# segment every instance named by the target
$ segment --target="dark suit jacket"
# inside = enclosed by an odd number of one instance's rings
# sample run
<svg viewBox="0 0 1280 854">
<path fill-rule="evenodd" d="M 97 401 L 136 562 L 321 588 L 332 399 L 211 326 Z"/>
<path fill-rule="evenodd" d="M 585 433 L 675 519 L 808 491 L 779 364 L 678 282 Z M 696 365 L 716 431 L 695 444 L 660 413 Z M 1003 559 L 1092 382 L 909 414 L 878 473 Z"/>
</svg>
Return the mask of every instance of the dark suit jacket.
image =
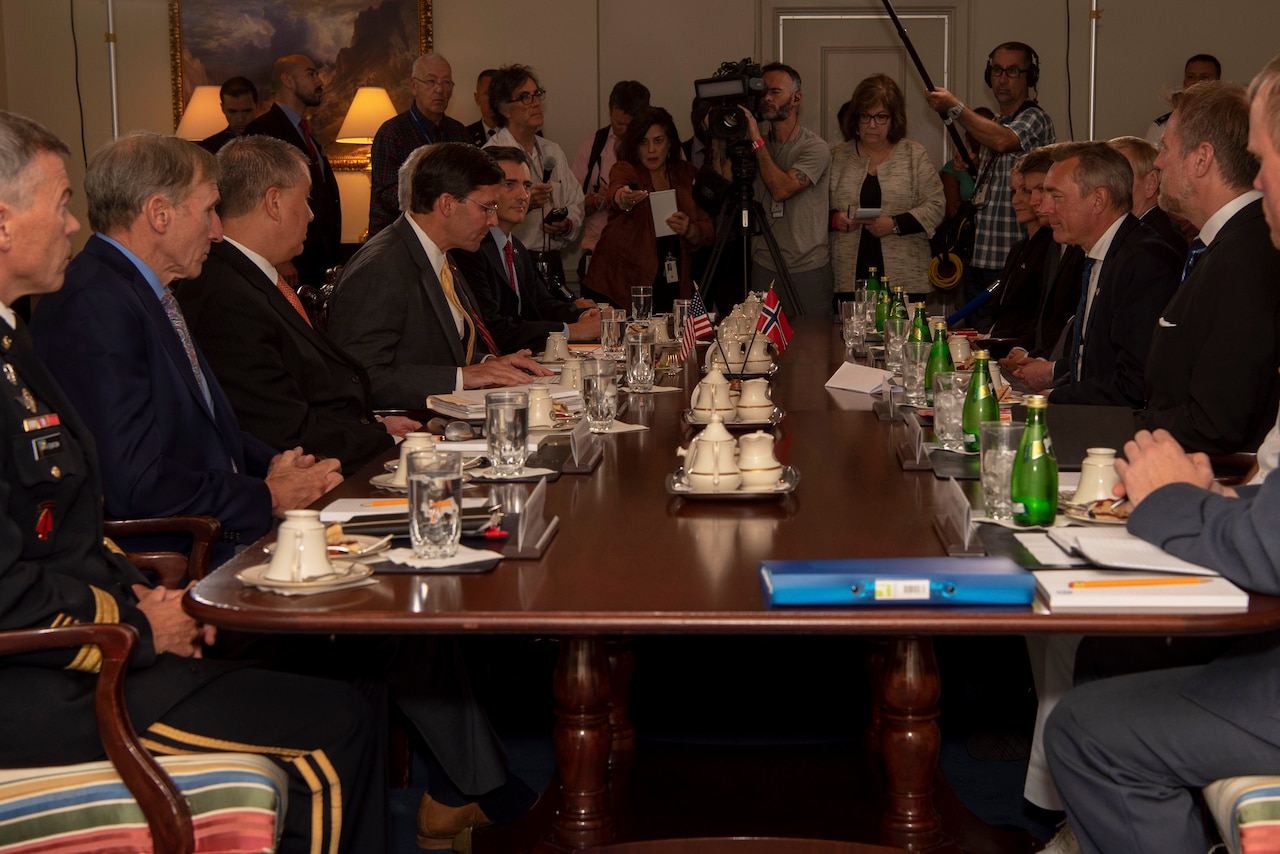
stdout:
<svg viewBox="0 0 1280 854">
<path fill-rule="evenodd" d="M 342 263 L 341 236 L 341 204 L 338 183 L 318 140 L 313 139 L 323 165 L 324 181 L 313 180 L 309 201 L 314 217 L 309 225 L 302 253 L 292 260 L 298 270 L 301 283 L 319 287 L 325 283 L 324 276 L 327 269 Z M 271 108 L 251 122 L 246 129 L 246 134 L 259 134 L 274 137 L 297 147 L 310 161 L 310 155 L 304 139 L 278 105 L 273 104 Z"/>
<path fill-rule="evenodd" d="M 332 340 L 362 363 L 372 382 L 373 403 L 376 408 L 424 408 L 427 395 L 453 392 L 458 368 L 467 365 L 465 349 L 442 288 L 419 239 L 404 215 L 364 244 L 347 265 L 329 304 L 329 330 Z M 473 307 L 477 304 L 462 274 L 454 268 L 455 288 L 461 301 Z M 473 361 L 478 362 L 488 352 L 478 336 Z"/>
<path fill-rule="evenodd" d="M 524 245 L 513 235 L 513 261 L 520 290 L 519 298 L 510 286 L 505 263 L 493 235 L 488 234 L 476 252 L 452 251 L 450 255 L 467 280 L 487 326 L 502 352 L 512 352 L 524 348 L 539 350 L 545 343 L 548 333 L 563 330 L 563 324 L 576 322 L 581 312 L 568 303 L 552 298 L 538 275 Z"/>
<path fill-rule="evenodd" d="M 342 460 L 344 474 L 350 474 L 394 443 L 392 438 L 376 420 L 371 408 L 369 379 L 359 362 L 332 343 L 324 333 L 309 326 L 263 272 L 234 245 L 215 242 L 198 278 L 183 282 L 176 290 L 190 329 L 233 406 L 241 427 L 280 451 L 299 446 L 310 452 Z"/>
<path fill-rule="evenodd" d="M 230 557 L 232 542 L 253 542 L 271 525 L 271 496 L 262 478 L 275 451 L 260 440 L 241 432 L 231 406 L 202 356 L 201 364 L 214 405 L 209 411 L 181 342 L 158 299 L 136 267 L 113 246 L 95 235 L 68 266 L 63 289 L 42 298 L 33 318 L 32 332 L 37 350 L 97 440 L 102 466 L 106 514 L 114 519 L 189 514 L 214 516 L 223 523 L 223 542 L 214 552 L 215 563 Z M 148 547 L 181 550 L 184 542 L 172 537 L 149 538 Z"/>
<path fill-rule="evenodd" d="M 1167 212 L 1157 205 L 1149 210 L 1141 217 L 1141 221 L 1156 232 L 1163 239 L 1185 260 L 1189 246 L 1188 240 L 1171 218 Z"/>
<path fill-rule="evenodd" d="M 1081 284 L 1081 271 L 1085 253 L 1077 246 L 1068 246 L 1057 258 L 1053 253 L 1061 252 L 1060 244 L 1047 248 L 1044 260 L 1043 285 L 1033 336 L 1033 346 L 1027 349 L 1032 357 L 1053 358 L 1053 351 L 1058 341 L 1077 308 Z"/>
<path fill-rule="evenodd" d="M 1053 241 L 1052 229 L 1041 227 L 1032 237 L 1019 241 L 1011 251 L 1001 274 L 1002 284 L 999 296 L 994 302 L 994 320 L 988 336 L 995 338 L 1011 338 L 1017 342 L 1011 346 L 1020 346 L 1029 351 L 1033 348 L 1038 311 L 1044 288 L 1046 253 L 1059 251 L 1059 245 Z"/>
<path fill-rule="evenodd" d="M 229 127 L 196 143 L 215 155 L 224 145 L 237 137 Z"/>
<path fill-rule="evenodd" d="M 1151 340 L 1146 373 L 1147 409 L 1138 416 L 1139 424 L 1148 429 L 1165 428 L 1188 449 L 1212 453 L 1254 452 L 1275 420 L 1280 394 L 1280 253 L 1272 246 L 1260 199 L 1241 209 L 1222 227 L 1163 311 Z"/>
<path fill-rule="evenodd" d="M 1049 396 L 1052 403 L 1126 405 L 1141 409 L 1145 398 L 1145 365 L 1152 335 L 1161 312 L 1178 286 L 1182 264 L 1172 248 L 1129 213 L 1119 228 L 1103 261 L 1084 339 L 1082 371 L 1078 381 L 1054 389 Z M 1074 356 L 1069 345 L 1066 353 L 1056 366 L 1056 376 L 1067 375 Z"/>
<path fill-rule="evenodd" d="M 472 143 L 478 147 L 482 147 L 488 140 L 490 135 L 482 120 L 477 121 L 464 127 L 470 137 Z"/>
</svg>

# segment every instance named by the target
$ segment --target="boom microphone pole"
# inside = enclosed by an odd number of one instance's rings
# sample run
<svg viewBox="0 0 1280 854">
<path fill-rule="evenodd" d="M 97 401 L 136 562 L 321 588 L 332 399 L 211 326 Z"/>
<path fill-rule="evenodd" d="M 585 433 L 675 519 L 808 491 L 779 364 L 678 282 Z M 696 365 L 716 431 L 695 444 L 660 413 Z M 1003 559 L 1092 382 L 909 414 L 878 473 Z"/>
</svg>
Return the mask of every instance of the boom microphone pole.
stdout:
<svg viewBox="0 0 1280 854">
<path fill-rule="evenodd" d="M 890 0 L 881 0 L 920 76 L 930 92 L 936 89 L 919 55 L 915 49 Z M 943 118 L 952 141 L 957 150 L 961 154 L 971 173 L 976 175 L 977 168 L 958 131 L 952 122 L 946 120 L 946 111 L 939 111 L 939 116 Z"/>
</svg>

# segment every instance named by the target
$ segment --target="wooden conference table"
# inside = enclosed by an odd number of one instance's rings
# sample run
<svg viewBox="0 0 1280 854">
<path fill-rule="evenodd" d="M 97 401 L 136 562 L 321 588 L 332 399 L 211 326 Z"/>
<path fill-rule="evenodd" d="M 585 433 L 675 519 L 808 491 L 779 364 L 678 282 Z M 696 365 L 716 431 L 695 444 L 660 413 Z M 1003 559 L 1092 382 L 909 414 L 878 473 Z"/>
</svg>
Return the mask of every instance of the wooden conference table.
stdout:
<svg viewBox="0 0 1280 854">
<path fill-rule="evenodd" d="M 1052 615 L 1025 610 L 889 607 L 765 610 L 757 570 L 760 560 L 944 555 L 930 522 L 944 485 L 930 473 L 903 473 L 894 450 L 904 430 L 876 420 L 866 396 L 825 390 L 822 384 L 845 357 L 837 326 L 828 320 L 796 319 L 792 345 L 780 358 L 772 396 L 787 412 L 777 431 L 777 456 L 802 474 L 796 493 L 780 501 L 745 503 L 695 501 L 667 495 L 664 477 L 679 464 L 674 449 L 691 434 L 681 416 L 699 372 L 691 365 L 678 378 L 686 392 L 631 397 L 622 419 L 651 429 L 603 437 L 604 461 L 590 476 L 565 475 L 548 486 L 546 513 L 560 516 L 561 528 L 539 561 L 508 560 L 484 575 L 380 575 L 375 586 L 304 597 L 282 597 L 244 587 L 234 573 L 261 560 L 261 550 L 250 549 L 194 586 L 185 605 L 196 618 L 222 627 L 270 632 L 516 634 L 562 637 L 553 686 L 557 712 L 554 738 L 561 797 L 546 848 L 566 851 L 610 842 L 615 827 L 606 807 L 606 776 L 612 747 L 625 741 L 626 664 L 611 673 L 609 640 L 625 636 L 714 634 L 867 635 L 887 638 L 878 721 L 887 783 L 880 841 L 917 852 L 947 847 L 931 797 L 940 739 L 936 722 L 939 681 L 932 636 L 1054 633 L 1133 634 L 1230 634 L 1260 631 L 1280 625 L 1280 599 L 1255 595 L 1248 613 L 1232 615 Z M 350 478 L 327 498 L 376 494 L 367 477 L 381 471 L 380 464 Z"/>
</svg>

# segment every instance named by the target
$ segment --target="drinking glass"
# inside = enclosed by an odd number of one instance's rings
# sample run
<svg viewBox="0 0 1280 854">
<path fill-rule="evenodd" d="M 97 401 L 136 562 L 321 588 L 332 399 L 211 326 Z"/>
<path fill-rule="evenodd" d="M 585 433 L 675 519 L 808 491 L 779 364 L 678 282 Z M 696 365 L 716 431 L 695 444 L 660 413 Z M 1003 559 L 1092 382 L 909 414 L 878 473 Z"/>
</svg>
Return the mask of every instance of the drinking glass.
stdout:
<svg viewBox="0 0 1280 854">
<path fill-rule="evenodd" d="M 522 474 L 527 453 L 528 431 L 528 396 L 527 392 L 507 391 L 492 391 L 485 395 L 486 419 L 485 425 L 488 453 L 494 474 L 501 476 L 517 476 Z"/>
<path fill-rule="evenodd" d="M 590 431 L 596 433 L 608 433 L 616 415 L 617 405 L 617 390 L 615 377 L 617 365 L 612 359 L 590 359 L 583 362 L 583 393 L 586 417 L 588 421 Z"/>
<path fill-rule="evenodd" d="M 409 491 L 410 536 L 415 557 L 431 559 L 452 557 L 457 551 L 461 533 L 462 457 L 461 453 L 433 450 L 414 450 L 407 458 Z"/>
<path fill-rule="evenodd" d="M 908 340 L 903 345 L 903 369 L 904 403 L 914 406 L 922 406 L 926 405 L 925 375 L 932 346 L 930 342 Z"/>
<path fill-rule="evenodd" d="M 631 287 L 632 311 L 634 319 L 639 322 L 647 322 L 652 316 L 653 303 L 652 286 L 645 285 Z"/>
<path fill-rule="evenodd" d="M 1010 520 L 1014 517 L 1010 491 L 1012 469 L 1024 427 L 1023 422 L 986 421 L 981 423 L 979 430 L 981 453 L 981 483 L 987 514 L 990 518 L 998 520 Z"/>
<path fill-rule="evenodd" d="M 933 376 L 934 388 L 934 433 L 943 450 L 958 452 L 963 451 L 964 443 L 962 423 L 963 407 L 967 391 L 970 374 L 964 374 L 956 372 L 938 372 Z"/>
<path fill-rule="evenodd" d="M 606 307 L 600 308 L 601 340 L 602 349 L 607 356 L 616 356 L 621 354 L 623 349 L 623 341 L 622 336 L 626 321 L 626 314 L 623 310 Z"/>
<path fill-rule="evenodd" d="M 900 375 L 902 371 L 903 348 L 910 326 L 909 322 L 904 318 L 892 317 L 894 318 L 886 318 L 884 328 L 886 369 Z"/>
<path fill-rule="evenodd" d="M 625 338 L 625 355 L 626 379 L 628 388 L 637 391 L 648 391 L 652 389 L 655 371 L 655 338 L 653 329 L 627 331 Z"/>
</svg>

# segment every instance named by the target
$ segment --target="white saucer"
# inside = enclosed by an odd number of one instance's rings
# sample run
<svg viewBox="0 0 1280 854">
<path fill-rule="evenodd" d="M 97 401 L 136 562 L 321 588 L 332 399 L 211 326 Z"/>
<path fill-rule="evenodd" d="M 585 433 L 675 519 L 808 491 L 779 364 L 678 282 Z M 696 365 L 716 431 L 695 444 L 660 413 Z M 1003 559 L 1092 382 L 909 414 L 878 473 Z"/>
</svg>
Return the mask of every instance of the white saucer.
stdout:
<svg viewBox="0 0 1280 854">
<path fill-rule="evenodd" d="M 260 564 L 241 571 L 236 577 L 245 584 L 270 592 L 291 593 L 316 593 L 342 589 L 362 583 L 374 572 L 371 566 L 352 562 L 335 560 L 330 562 L 335 573 L 318 579 L 299 582 L 274 580 L 265 576 L 271 564 Z"/>
<path fill-rule="evenodd" d="M 378 488 L 394 492 L 407 493 L 408 489 L 407 483 L 403 485 L 394 483 L 395 476 L 395 472 L 388 472 L 370 477 L 370 484 Z"/>
<path fill-rule="evenodd" d="M 347 555 L 351 558 L 359 558 L 378 553 L 384 551 L 390 547 L 390 543 L 384 537 L 356 534 L 344 534 L 344 545 L 336 546 L 330 545 L 330 556 L 331 560 Z M 346 542 L 352 542 L 359 550 L 351 554 L 347 549 Z M 267 554 L 273 554 L 276 544 L 272 543 L 264 547 Z M 336 553 L 332 550 L 339 547 L 343 550 Z M 371 549 L 369 547 L 379 543 L 382 543 Z"/>
</svg>

